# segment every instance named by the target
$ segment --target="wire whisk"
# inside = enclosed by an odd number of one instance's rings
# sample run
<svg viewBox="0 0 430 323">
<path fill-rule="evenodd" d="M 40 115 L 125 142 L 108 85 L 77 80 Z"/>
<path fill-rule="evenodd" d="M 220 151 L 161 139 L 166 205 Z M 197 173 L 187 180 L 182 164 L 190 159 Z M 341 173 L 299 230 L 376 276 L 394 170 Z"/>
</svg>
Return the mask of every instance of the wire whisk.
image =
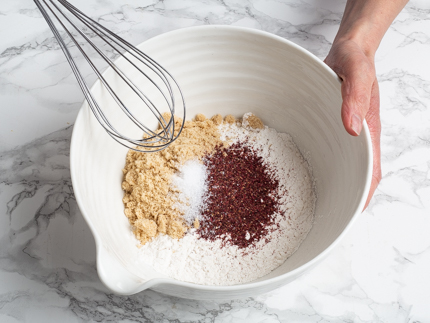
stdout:
<svg viewBox="0 0 430 323">
<path fill-rule="evenodd" d="M 149 56 L 91 18 L 65 0 L 34 0 L 53 33 L 67 60 L 76 78 L 92 112 L 99 123 L 114 140 L 130 149 L 143 152 L 154 152 L 164 149 L 169 145 L 181 134 L 185 121 L 185 100 L 179 85 L 169 72 Z M 87 63 L 98 79 L 100 86 L 98 90 L 105 97 L 109 97 L 107 107 L 97 101 L 84 78 L 84 73 L 78 66 L 78 61 Z M 102 73 L 100 65 L 111 67 L 109 73 Z M 73 56 L 71 50 L 75 51 L 78 55 Z M 175 113 L 179 118 L 175 122 Z"/>
</svg>

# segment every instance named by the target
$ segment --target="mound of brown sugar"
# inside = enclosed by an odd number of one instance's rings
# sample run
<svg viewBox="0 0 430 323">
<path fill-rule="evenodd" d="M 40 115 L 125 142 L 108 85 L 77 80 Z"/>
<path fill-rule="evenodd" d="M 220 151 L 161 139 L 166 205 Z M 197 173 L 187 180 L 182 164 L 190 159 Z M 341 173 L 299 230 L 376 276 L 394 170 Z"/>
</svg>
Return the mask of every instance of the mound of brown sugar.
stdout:
<svg viewBox="0 0 430 323">
<path fill-rule="evenodd" d="M 246 113 L 243 117 L 242 124 L 243 126 L 248 127 L 255 129 L 264 129 L 264 125 L 260 118 L 251 113 Z"/>
<path fill-rule="evenodd" d="M 181 214 L 174 206 L 178 193 L 171 186 L 171 177 L 188 159 L 201 158 L 205 155 L 212 152 L 216 146 L 222 144 L 217 126 L 222 121 L 222 117 L 217 115 L 208 120 L 204 115 L 198 114 L 193 121 L 186 121 L 181 134 L 172 144 L 162 151 L 150 153 L 138 152 L 131 150 L 127 153 L 126 164 L 123 170 L 123 177 L 122 188 L 125 193 L 123 199 L 125 214 L 133 228 L 133 232 L 142 245 L 160 233 L 167 234 L 173 238 L 179 238 L 183 237 L 188 228 L 184 222 Z M 183 120 L 175 117 L 175 129 L 179 130 Z M 193 225 L 199 227 L 198 221 Z M 166 120 L 170 119 L 166 115 Z"/>
<path fill-rule="evenodd" d="M 235 121 L 236 123 L 236 118 L 232 115 L 227 115 L 224 120 L 225 120 L 226 123 L 233 124 Z"/>
</svg>

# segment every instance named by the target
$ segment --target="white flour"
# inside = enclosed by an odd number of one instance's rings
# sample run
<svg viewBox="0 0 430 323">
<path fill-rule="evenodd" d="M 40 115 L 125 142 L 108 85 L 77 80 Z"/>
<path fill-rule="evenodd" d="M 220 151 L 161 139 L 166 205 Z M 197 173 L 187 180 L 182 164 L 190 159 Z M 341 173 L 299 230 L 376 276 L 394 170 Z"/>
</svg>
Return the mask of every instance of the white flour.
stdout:
<svg viewBox="0 0 430 323">
<path fill-rule="evenodd" d="M 247 142 L 263 159 L 265 164 L 273 171 L 275 176 L 279 180 L 280 214 L 276 214 L 276 221 L 279 225 L 279 229 L 269 232 L 267 242 L 263 239 L 245 249 L 240 249 L 235 246 L 228 246 L 221 248 L 222 241 L 218 240 L 213 242 L 199 239 L 193 230 L 183 238 L 178 240 L 173 239 L 166 235 L 160 235 L 142 247 L 137 261 L 144 262 L 152 266 L 155 270 L 178 280 L 207 285 L 232 285 L 252 281 L 269 273 L 280 265 L 295 252 L 311 228 L 313 223 L 314 207 L 316 198 L 313 187 L 313 183 L 307 163 L 288 134 L 278 133 L 273 129 L 266 127 L 262 130 L 250 130 L 240 126 L 224 124 L 220 126 L 222 140 Z M 201 182 L 202 174 L 197 175 L 192 178 L 195 195 L 201 194 L 205 189 Z M 177 188 L 191 186 L 183 182 L 187 180 L 186 167 L 196 168 L 186 164 L 182 170 L 182 179 L 175 178 Z M 200 201 L 191 199 L 187 217 L 195 216 Z M 189 199 L 191 194 L 186 195 Z"/>
</svg>

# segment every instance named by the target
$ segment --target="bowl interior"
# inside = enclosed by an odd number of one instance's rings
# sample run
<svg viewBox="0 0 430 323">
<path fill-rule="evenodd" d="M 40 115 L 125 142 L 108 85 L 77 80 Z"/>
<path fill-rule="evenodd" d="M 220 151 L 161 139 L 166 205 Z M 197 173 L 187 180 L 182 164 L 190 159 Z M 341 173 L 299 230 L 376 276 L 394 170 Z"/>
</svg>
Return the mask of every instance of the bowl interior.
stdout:
<svg viewBox="0 0 430 323">
<path fill-rule="evenodd" d="M 332 245 L 345 230 L 355 215 L 362 211 L 369 185 L 371 158 L 367 126 L 360 136 L 355 138 L 347 134 L 342 125 L 340 115 L 341 100 L 339 82 L 334 74 L 317 59 L 302 49 L 278 37 L 257 31 L 240 28 L 212 26 L 180 30 L 159 36 L 143 44 L 139 47 L 159 62 L 176 78 L 185 96 L 187 107 L 187 120 L 200 112 L 207 116 L 232 114 L 238 117 L 250 111 L 261 117 L 265 124 L 278 130 L 292 135 L 298 147 L 311 164 L 318 196 L 313 227 L 299 249 L 283 265 L 258 281 L 263 282 L 282 276 L 295 275 Z M 79 205 L 95 236 L 98 250 L 106 251 L 125 271 L 116 272 L 119 276 L 127 272 L 133 276 L 137 285 L 154 278 L 166 278 L 151 268 L 136 264 L 137 244 L 123 211 L 121 183 L 127 149 L 114 142 L 99 125 L 85 102 L 76 121 L 72 140 L 71 157 L 73 185 Z M 110 113 L 121 121 L 121 112 L 106 100 L 107 95 L 102 87 L 96 82 L 93 92 L 99 103 L 111 109 Z M 112 278 L 125 294 L 134 283 L 121 287 L 122 277 Z M 108 78 L 116 78 L 110 70 L 104 74 Z M 109 286 L 109 277 L 101 278 Z M 104 268 L 99 262 L 99 270 Z"/>
</svg>

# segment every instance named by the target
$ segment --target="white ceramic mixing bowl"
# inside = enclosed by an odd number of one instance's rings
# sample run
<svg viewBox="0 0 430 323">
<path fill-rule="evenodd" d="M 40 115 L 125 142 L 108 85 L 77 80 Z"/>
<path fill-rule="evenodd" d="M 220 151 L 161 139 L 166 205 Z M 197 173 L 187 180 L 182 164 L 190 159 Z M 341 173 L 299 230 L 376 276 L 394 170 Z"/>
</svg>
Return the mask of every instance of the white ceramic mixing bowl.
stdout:
<svg viewBox="0 0 430 323">
<path fill-rule="evenodd" d="M 133 294 L 148 288 L 175 296 L 198 299 L 232 299 L 268 292 L 293 280 L 320 262 L 340 240 L 364 207 L 371 181 L 372 163 L 371 143 L 367 124 L 358 138 L 347 134 L 341 122 L 340 111 L 341 104 L 340 83 L 336 75 L 320 60 L 302 48 L 280 37 L 256 30 L 225 26 L 204 26 L 183 29 L 163 34 L 143 43 L 139 47 L 165 67 L 176 78 L 182 89 L 187 103 L 187 114 L 189 118 L 200 112 L 207 116 L 232 114 L 238 117 L 250 111 L 260 117 L 266 125 L 292 135 L 299 148 L 311 163 L 316 181 L 317 197 L 315 223 L 299 249 L 277 269 L 256 281 L 232 286 L 206 286 L 174 280 L 158 273 L 148 266 L 138 266 L 134 260 L 137 242 L 130 233 L 131 229 L 123 210 L 121 183 L 127 149 L 114 142 L 99 125 L 84 102 L 74 126 L 71 148 L 71 172 L 75 195 L 82 213 L 94 235 L 97 251 L 97 268 L 101 280 L 112 291 L 119 294 Z M 92 89 L 100 104 L 104 104 L 106 95 L 97 82 Z M 108 70 L 105 77 L 114 77 Z"/>
</svg>

